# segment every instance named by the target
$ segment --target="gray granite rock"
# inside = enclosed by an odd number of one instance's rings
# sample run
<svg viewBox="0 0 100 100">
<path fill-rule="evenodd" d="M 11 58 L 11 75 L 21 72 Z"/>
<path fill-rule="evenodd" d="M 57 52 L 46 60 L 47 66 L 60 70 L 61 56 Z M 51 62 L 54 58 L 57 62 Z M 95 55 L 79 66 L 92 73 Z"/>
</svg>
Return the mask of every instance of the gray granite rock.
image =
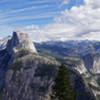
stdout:
<svg viewBox="0 0 100 100">
<path fill-rule="evenodd" d="M 27 33 L 19 31 L 15 31 L 14 33 L 13 31 L 13 35 L 11 39 L 11 40 L 8 41 L 7 45 L 7 49 L 10 54 L 12 54 L 14 52 L 15 53 L 20 49 L 25 49 L 31 52 L 36 53 L 37 53 L 36 49 L 32 41 L 29 37 Z"/>
</svg>

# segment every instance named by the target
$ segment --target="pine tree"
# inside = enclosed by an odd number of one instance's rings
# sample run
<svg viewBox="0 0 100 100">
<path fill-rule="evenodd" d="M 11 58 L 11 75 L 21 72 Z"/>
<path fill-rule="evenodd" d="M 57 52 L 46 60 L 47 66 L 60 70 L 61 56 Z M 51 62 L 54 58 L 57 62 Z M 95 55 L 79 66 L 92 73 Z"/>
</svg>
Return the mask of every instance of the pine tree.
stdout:
<svg viewBox="0 0 100 100">
<path fill-rule="evenodd" d="M 63 63 L 59 68 L 58 74 L 56 78 L 55 79 L 55 83 L 53 87 L 53 92 L 52 99 L 56 98 L 58 100 L 76 100 L 77 93 L 73 90 L 73 88 L 71 84 L 69 75 L 68 70 Z"/>
</svg>

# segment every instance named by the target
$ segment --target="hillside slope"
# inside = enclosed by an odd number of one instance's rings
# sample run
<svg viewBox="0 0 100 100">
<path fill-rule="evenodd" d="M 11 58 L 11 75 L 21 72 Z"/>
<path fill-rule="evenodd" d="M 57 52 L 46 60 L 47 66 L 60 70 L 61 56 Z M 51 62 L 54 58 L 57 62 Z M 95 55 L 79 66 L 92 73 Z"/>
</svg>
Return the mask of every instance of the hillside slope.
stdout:
<svg viewBox="0 0 100 100">
<path fill-rule="evenodd" d="M 1 70 L 0 77 L 1 75 L 0 79 L 1 86 L 0 91 L 0 99 L 3 100 L 50 100 L 50 97 L 52 93 L 52 85 L 54 84 L 54 80 L 57 74 L 60 63 L 53 58 L 47 57 L 42 56 L 37 53 L 34 44 L 33 46 L 31 41 L 28 37 L 28 40 L 25 38 L 22 39 L 22 35 L 26 37 L 28 35 L 24 35 L 27 33 L 18 32 L 14 32 L 13 36 L 12 36 L 11 40 L 8 41 L 6 49 L 2 51 L 0 51 L 0 72 Z M 72 67 L 73 68 L 69 68 L 69 66 L 66 66 L 69 70 L 70 77 L 74 90 L 78 92 L 78 100 L 96 100 L 96 97 L 95 99 L 94 95 L 89 87 L 81 76 L 79 72 L 78 72 Z M 30 47 L 30 43 L 32 47 Z M 31 49 L 32 48 L 34 49 Z"/>
</svg>

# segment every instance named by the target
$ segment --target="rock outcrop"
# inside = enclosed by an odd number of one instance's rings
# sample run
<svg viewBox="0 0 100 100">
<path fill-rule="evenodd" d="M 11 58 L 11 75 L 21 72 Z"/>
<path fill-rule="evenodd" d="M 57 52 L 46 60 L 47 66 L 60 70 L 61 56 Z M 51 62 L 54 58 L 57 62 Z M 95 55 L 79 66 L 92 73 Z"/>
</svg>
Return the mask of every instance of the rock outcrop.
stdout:
<svg viewBox="0 0 100 100">
<path fill-rule="evenodd" d="M 7 46 L 7 52 L 8 50 L 9 54 L 12 54 L 14 52 L 15 54 L 18 50 L 22 49 L 25 49 L 31 52 L 36 53 L 37 53 L 36 49 L 32 41 L 29 37 L 27 33 L 19 31 L 17 31 L 13 32 L 13 34 L 12 39 L 8 41 Z"/>
<path fill-rule="evenodd" d="M 63 60 L 66 65 L 70 67 L 75 69 L 76 70 L 81 74 L 88 72 L 87 71 L 87 70 L 85 66 L 84 61 L 80 58 L 69 57 L 65 57 Z"/>
<path fill-rule="evenodd" d="M 14 57 L 17 51 L 24 49 L 28 51 L 33 53 L 37 53 L 37 52 L 34 45 L 32 41 L 26 33 L 18 31 L 14 32 L 13 33 L 12 39 L 11 37 L 9 37 L 5 38 L 3 43 L 3 41 L 2 40 L 0 47 L 1 45 L 0 56 L 0 88 L 3 86 L 4 82 L 5 73 L 7 70 L 9 66 L 14 60 L 15 58 Z"/>
<path fill-rule="evenodd" d="M 54 80 L 57 74 L 58 68 L 61 65 L 58 62 L 53 59 L 48 59 L 48 58 L 37 55 L 32 54 L 28 54 L 20 58 L 18 57 L 9 68 L 6 74 L 5 83 L 5 87 L 3 89 L 2 94 L 2 98 L 5 100 L 40 100 L 51 100 L 52 88 L 53 83 L 54 85 Z M 88 86 L 86 86 L 86 85 L 80 74 L 76 71 L 69 69 L 70 75 L 73 84 L 74 90 L 78 92 L 78 99 L 76 100 L 95 100 L 95 98 Z"/>
<path fill-rule="evenodd" d="M 54 84 L 54 80 L 57 74 L 60 63 L 53 58 L 43 57 L 45 56 L 40 56 L 37 52 L 34 45 L 26 33 L 21 32 L 17 31 L 19 32 L 13 32 L 13 34 L 12 38 L 8 41 L 6 49 L 0 52 L 0 84 L 2 84 L 0 90 L 0 99 L 5 100 L 50 100 L 50 99 L 52 92 L 52 85 Z M 95 98 L 88 86 L 89 85 L 86 85 L 84 80 L 79 73 L 80 71 L 81 73 L 82 68 L 84 68 L 84 73 L 86 70 L 83 65 L 83 61 L 81 66 L 80 63 L 82 62 L 78 63 L 76 64 L 79 65 L 80 65 L 78 72 L 74 70 L 73 71 L 73 68 L 68 69 L 70 70 L 70 75 L 73 87 L 78 93 L 78 100 L 95 100 Z M 78 66 L 75 66 L 75 68 L 78 68 Z"/>
<path fill-rule="evenodd" d="M 18 58 L 9 68 L 6 74 L 5 83 L 5 88 L 3 90 L 2 95 L 4 99 L 5 100 L 36 100 L 50 100 L 50 96 L 52 88 L 51 87 L 53 83 L 54 78 L 57 73 L 57 67 L 55 66 L 59 65 L 56 61 L 50 60 L 46 58 L 42 57 L 38 55 L 28 54 L 30 55 L 23 56 L 22 58 Z"/>
<path fill-rule="evenodd" d="M 98 53 L 90 53 L 86 55 L 83 57 L 83 58 L 85 65 L 85 66 L 89 72 L 93 73 L 94 74 L 99 74 L 100 72 L 100 54 Z"/>
<path fill-rule="evenodd" d="M 7 36 L 6 38 L 0 39 L 0 50 L 4 50 L 7 46 L 8 39 L 9 41 L 11 38 L 11 36 Z"/>
</svg>

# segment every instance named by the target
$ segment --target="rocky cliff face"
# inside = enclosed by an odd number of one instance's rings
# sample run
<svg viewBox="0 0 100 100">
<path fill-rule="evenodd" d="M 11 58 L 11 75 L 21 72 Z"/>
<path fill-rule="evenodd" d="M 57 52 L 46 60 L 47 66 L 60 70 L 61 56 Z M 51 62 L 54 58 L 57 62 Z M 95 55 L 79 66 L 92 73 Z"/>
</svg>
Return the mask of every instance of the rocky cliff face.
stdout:
<svg viewBox="0 0 100 100">
<path fill-rule="evenodd" d="M 7 46 L 7 50 L 11 55 L 14 51 L 15 54 L 19 49 L 25 49 L 31 52 L 36 53 L 37 53 L 36 49 L 32 41 L 29 37 L 25 32 L 17 31 L 15 32 L 13 32 L 13 34 L 12 39 L 8 41 Z"/>
<path fill-rule="evenodd" d="M 11 40 L 8 41 L 6 50 L 0 51 L 0 84 L 2 84 L 0 90 L 0 99 L 5 100 L 50 100 L 50 97 L 52 93 L 52 86 L 54 83 L 55 75 L 56 77 L 58 70 L 59 65 L 60 67 L 60 63 L 53 59 L 41 56 L 38 54 L 32 42 L 29 38 L 26 33 L 18 32 L 14 32 L 12 37 Z M 75 68 L 78 68 L 78 65 L 80 65 L 79 70 L 79 72 L 73 70 L 73 68 L 69 69 L 71 78 L 72 84 L 74 88 L 78 93 L 78 100 L 95 100 L 95 98 L 90 88 L 86 85 L 84 80 L 79 73 L 80 71 L 81 73 L 82 68 L 84 68 L 83 64 L 77 63 L 77 65 Z M 86 71 L 86 69 L 83 70 Z"/>
<path fill-rule="evenodd" d="M 85 66 L 89 72 L 91 72 L 95 74 L 99 74 L 100 72 L 100 54 L 98 53 L 90 53 L 86 55 L 83 57 L 83 58 L 85 65 Z"/>
<path fill-rule="evenodd" d="M 80 74 L 86 73 L 87 71 L 87 70 L 85 66 L 83 61 L 82 60 L 78 61 L 75 65 L 76 65 L 75 68 Z"/>
<path fill-rule="evenodd" d="M 87 69 L 86 68 L 83 60 L 79 58 L 67 57 L 66 56 L 63 60 L 66 65 L 71 67 L 78 71 L 80 74 L 86 73 L 87 71 Z"/>
<path fill-rule="evenodd" d="M 100 54 L 98 53 L 90 53 L 86 55 L 81 58 L 69 57 L 64 58 L 63 60 L 65 63 L 67 65 L 74 68 L 75 69 L 81 74 L 83 74 L 87 72 L 94 74 L 100 74 Z"/>
<path fill-rule="evenodd" d="M 6 74 L 5 83 L 5 88 L 3 90 L 2 94 L 2 98 L 4 98 L 4 100 L 35 100 L 50 100 L 50 96 L 52 88 L 51 87 L 53 83 L 54 78 L 57 73 L 57 67 L 55 66 L 59 65 L 56 61 L 50 60 L 46 58 L 42 57 L 38 55 L 29 54 L 29 55 L 24 56 L 20 58 L 17 58 L 14 62 L 9 68 Z"/>
<path fill-rule="evenodd" d="M 6 72 L 5 85 L 5 86 L 2 91 L 2 98 L 5 100 L 50 100 L 50 97 L 52 93 L 52 86 L 54 83 L 55 76 L 57 75 L 58 67 L 61 65 L 58 62 L 53 59 L 49 59 L 45 57 L 40 56 L 36 54 L 32 54 L 24 55 L 24 56 L 19 58 L 17 54 L 17 56 L 18 58 L 14 61 L 12 65 L 10 65 L 8 71 Z M 74 89 L 78 92 L 78 100 L 95 100 L 95 98 L 92 92 L 89 88 L 85 83 L 84 81 L 78 72 L 70 69 L 69 70 Z"/>
<path fill-rule="evenodd" d="M 8 66 L 12 63 L 15 58 L 14 55 L 15 57 L 14 53 L 18 53 L 16 52 L 21 49 L 21 50 L 24 49 L 28 50 L 28 51 L 33 53 L 37 53 L 36 49 L 35 49 L 34 45 L 26 33 L 24 33 L 17 31 L 19 32 L 13 32 L 13 34 L 12 38 L 10 37 L 5 38 L 3 43 L 3 41 L 2 40 L 0 47 L 1 45 L 0 56 L 0 88 L 3 86 L 4 82 L 5 73 L 8 68 Z"/>
<path fill-rule="evenodd" d="M 4 50 L 7 46 L 8 39 L 9 41 L 11 38 L 11 36 L 8 36 L 8 37 L 1 39 L 0 40 L 0 50 Z"/>
<path fill-rule="evenodd" d="M 5 74 L 5 73 L 7 69 L 8 64 L 9 66 L 9 62 L 11 58 L 11 57 L 6 50 L 2 50 L 1 52 L 0 50 L 0 90 L 2 88 L 4 84 Z"/>
</svg>

